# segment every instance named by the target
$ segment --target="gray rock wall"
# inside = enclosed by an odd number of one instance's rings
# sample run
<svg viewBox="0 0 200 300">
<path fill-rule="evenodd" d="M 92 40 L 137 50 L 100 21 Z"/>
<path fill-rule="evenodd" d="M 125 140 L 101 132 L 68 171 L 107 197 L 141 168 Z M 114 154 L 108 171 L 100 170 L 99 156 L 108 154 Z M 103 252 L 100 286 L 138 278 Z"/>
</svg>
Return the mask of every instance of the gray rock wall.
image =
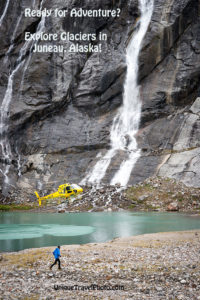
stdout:
<svg viewBox="0 0 200 300">
<path fill-rule="evenodd" d="M 192 112 L 190 108 L 193 102 L 198 112 L 199 102 L 197 98 L 200 94 L 200 53 L 199 49 L 200 45 L 199 31 L 200 13 L 199 1 L 156 1 L 153 17 L 144 44 L 140 57 L 140 66 L 141 92 L 143 104 L 142 110 L 141 129 L 138 133 L 138 138 L 139 146 L 142 150 L 142 156 L 138 161 L 132 173 L 130 182 L 140 181 L 149 176 L 156 175 L 172 177 L 178 180 L 182 180 L 187 185 L 198 187 L 200 186 L 200 172 L 198 171 L 199 159 L 199 143 L 200 139 L 199 132 L 199 115 Z"/>
<path fill-rule="evenodd" d="M 68 15 L 65 19 L 49 17 L 45 23 L 45 32 L 62 32 L 60 31 L 107 33 L 108 41 L 102 41 L 102 53 L 32 53 L 31 44 L 24 55 L 24 63 L 15 74 L 13 86 L 12 100 L 9 109 L 9 122 L 8 135 L 13 157 L 9 174 L 12 185 L 31 190 L 48 186 L 52 187 L 67 181 L 80 182 L 89 168 L 95 164 L 99 150 L 106 151 L 109 147 L 109 131 L 117 109 L 122 104 L 123 85 L 126 71 L 125 50 L 139 14 L 137 0 L 70 1 L 63 4 L 62 0 L 45 0 L 43 6 L 47 8 L 63 8 L 82 7 L 86 9 L 100 8 L 109 9 L 119 7 L 121 11 L 119 18 L 90 18 L 70 19 Z M 189 0 L 173 1 L 155 0 L 154 12 L 148 32 L 145 38 L 140 56 L 139 80 L 141 85 L 142 111 L 141 129 L 138 133 L 138 141 L 142 154 L 133 171 L 129 183 L 133 184 L 155 174 L 175 177 L 190 185 L 194 184 L 198 186 L 199 175 L 196 160 L 191 160 L 194 156 L 198 161 L 199 115 L 188 110 L 199 94 L 200 64 L 199 0 Z M 5 96 L 9 75 L 15 67 L 19 52 L 24 44 L 24 31 L 36 32 L 41 18 L 25 18 L 23 14 L 24 8 L 30 6 L 30 1 L 19 1 L 10 0 L 7 13 L 0 29 L 0 61 L 1 65 L 0 84 L 0 102 Z M 173 165 L 173 156 L 185 157 L 182 168 Z M 4 10 L 6 1 L 0 1 L 0 16 Z M 185 171 L 186 166 L 190 172 L 195 172 L 195 180 Z M 40 7 L 41 2 L 33 0 L 34 8 Z M 2 185 L 5 177 L 0 173 Z M 166 161 L 166 154 L 171 156 Z M 107 174 L 106 181 L 111 178 Z M 2 170 L 6 169 L 3 163 Z M 101 42 L 96 40 L 97 45 Z"/>
</svg>

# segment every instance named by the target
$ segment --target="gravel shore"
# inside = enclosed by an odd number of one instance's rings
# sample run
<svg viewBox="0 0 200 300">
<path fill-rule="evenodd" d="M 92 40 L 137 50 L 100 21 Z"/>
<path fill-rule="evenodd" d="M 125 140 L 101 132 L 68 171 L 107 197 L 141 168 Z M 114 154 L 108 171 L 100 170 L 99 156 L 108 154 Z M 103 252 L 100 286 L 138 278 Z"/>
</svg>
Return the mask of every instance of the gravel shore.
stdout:
<svg viewBox="0 0 200 300">
<path fill-rule="evenodd" d="M 198 214 L 200 213 L 200 189 L 185 186 L 183 183 L 175 181 L 174 179 L 156 177 L 152 177 L 137 185 L 128 187 L 124 189 L 116 185 L 116 186 L 87 187 L 83 187 L 84 192 L 75 199 L 69 199 L 57 206 L 57 202 L 49 201 L 47 204 L 40 207 L 36 206 L 33 211 L 38 212 L 57 212 L 61 213 L 68 212 L 77 212 L 88 211 L 92 212 L 105 211 L 119 211 L 123 209 L 131 211 L 171 211 L 188 212 Z M 43 193 L 46 194 L 54 192 L 50 190 Z M 29 202 L 30 204 L 35 202 Z"/>
<path fill-rule="evenodd" d="M 52 199 L 47 202 L 43 201 L 42 206 L 38 206 L 38 202 L 34 193 L 28 194 L 18 190 L 10 193 L 9 197 L 4 197 L 0 192 L 0 210 L 9 211 L 22 210 L 20 211 L 45 212 L 57 212 L 61 213 L 70 212 L 80 212 L 87 211 L 91 212 L 108 211 L 119 211 L 123 210 L 134 211 L 156 211 L 160 212 L 171 211 L 176 211 L 196 214 L 200 214 L 200 189 L 186 186 L 182 183 L 170 178 L 152 177 L 134 186 L 128 186 L 127 188 L 123 188 L 117 185 L 113 186 L 102 185 L 101 187 L 93 186 L 82 186 L 84 192 L 76 197 L 68 198 L 65 200 L 57 201 L 60 199 Z M 56 191 L 53 187 L 39 191 L 37 192 L 42 196 L 50 194 Z"/>
<path fill-rule="evenodd" d="M 55 265 L 52 271 L 48 268 L 53 261 L 52 251 L 54 247 L 34 249 L 29 249 L 13 253 L 3 253 L 0 257 L 0 299 L 89 299 L 170 299 L 200 299 L 200 230 L 191 231 L 149 234 L 124 238 L 119 238 L 109 242 L 100 244 L 70 245 L 61 247 L 61 256 L 62 270 L 59 271 Z"/>
</svg>

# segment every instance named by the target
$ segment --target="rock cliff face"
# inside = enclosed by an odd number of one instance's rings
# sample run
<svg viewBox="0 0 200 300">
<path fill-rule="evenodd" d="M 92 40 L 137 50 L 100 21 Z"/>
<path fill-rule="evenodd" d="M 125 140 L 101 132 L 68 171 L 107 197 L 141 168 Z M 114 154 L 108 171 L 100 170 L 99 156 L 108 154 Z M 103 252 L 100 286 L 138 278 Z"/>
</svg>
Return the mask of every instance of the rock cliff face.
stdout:
<svg viewBox="0 0 200 300">
<path fill-rule="evenodd" d="M 126 71 L 125 54 L 128 42 L 135 29 L 136 20 L 140 17 L 137 0 L 99 0 L 94 2 L 86 0 L 76 1 L 70 0 L 65 3 L 61 0 L 31 1 L 24 0 L 18 1 L 9 0 L 0 2 L 0 15 L 5 17 L 1 18 L 0 35 L 1 40 L 0 51 L 1 74 L 0 79 L 0 102 L 4 100 L 9 87 L 9 79 L 13 72 L 12 98 L 9 104 L 6 135 L 11 148 L 12 158 L 9 162 L 1 154 L 1 171 L 5 172 L 6 164 L 9 164 L 9 176 L 11 184 L 21 189 L 33 190 L 48 186 L 54 187 L 63 182 L 70 181 L 79 182 L 96 161 L 99 151 L 104 152 L 109 148 L 109 138 L 110 128 L 117 109 L 122 103 L 123 85 Z M 155 174 L 173 177 L 193 186 L 200 186 L 200 172 L 198 167 L 200 160 L 200 102 L 198 98 L 200 94 L 200 36 L 199 21 L 200 9 L 198 0 L 155 0 L 153 17 L 144 41 L 140 56 L 139 81 L 141 86 L 142 110 L 142 117 L 137 139 L 142 154 L 131 174 L 129 183 L 133 184 Z M 34 33 L 41 30 L 42 18 L 25 18 L 24 11 L 25 7 L 39 8 L 41 4 L 46 8 L 69 9 L 73 8 L 96 9 L 107 9 L 120 8 L 120 16 L 113 18 L 73 18 L 68 15 L 64 18 L 47 17 L 42 31 L 49 33 L 59 33 L 63 31 L 91 33 L 104 33 L 108 36 L 106 41 L 97 40 L 92 44 L 97 45 L 101 44 L 102 52 L 96 53 L 33 53 L 33 43 L 26 44 L 24 40 L 24 32 Z M 117 164 L 114 162 L 104 180 L 109 182 Z M 5 178 L 0 172 L 2 186 Z M 60 42 L 69 47 L 71 42 Z M 16 65 L 21 60 L 20 68 Z"/>
<path fill-rule="evenodd" d="M 140 66 L 141 91 L 143 102 L 141 129 L 138 135 L 139 146 L 144 150 L 141 158 L 136 165 L 132 175 L 132 182 L 136 177 L 140 180 L 149 175 L 157 175 L 173 177 L 184 182 L 185 184 L 198 187 L 200 186 L 200 174 L 198 166 L 200 162 L 200 137 L 199 116 L 200 102 L 198 96 L 200 96 L 200 66 L 199 62 L 200 56 L 199 19 L 199 1 L 155 1 L 154 15 L 141 53 Z"/>
</svg>

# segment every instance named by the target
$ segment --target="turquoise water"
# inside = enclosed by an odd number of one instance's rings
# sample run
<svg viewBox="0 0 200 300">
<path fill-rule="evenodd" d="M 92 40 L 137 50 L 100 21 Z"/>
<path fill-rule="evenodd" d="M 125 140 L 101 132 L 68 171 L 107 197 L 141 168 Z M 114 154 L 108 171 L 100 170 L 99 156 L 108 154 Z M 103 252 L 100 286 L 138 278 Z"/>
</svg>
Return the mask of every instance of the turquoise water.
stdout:
<svg viewBox="0 0 200 300">
<path fill-rule="evenodd" d="M 176 213 L 159 213 L 151 212 L 145 213 L 141 212 L 137 213 L 125 212 L 111 212 L 89 213 L 67 213 L 63 214 L 49 213 L 33 213 L 10 212 L 6 213 L 0 213 L 0 251 L 16 251 L 29 248 L 61 245 L 68 244 L 78 244 L 104 242 L 117 237 L 124 237 L 148 233 L 200 229 L 200 216 L 193 216 Z"/>
</svg>

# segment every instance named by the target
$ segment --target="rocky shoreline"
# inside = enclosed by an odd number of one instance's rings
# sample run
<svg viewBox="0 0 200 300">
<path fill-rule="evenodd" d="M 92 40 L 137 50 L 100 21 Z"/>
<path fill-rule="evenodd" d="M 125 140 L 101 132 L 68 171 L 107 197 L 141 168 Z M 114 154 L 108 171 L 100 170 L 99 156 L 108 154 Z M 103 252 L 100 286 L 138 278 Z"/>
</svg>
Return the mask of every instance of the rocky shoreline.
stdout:
<svg viewBox="0 0 200 300">
<path fill-rule="evenodd" d="M 0 210 L 28 210 L 34 212 L 56 212 L 60 213 L 71 212 L 79 212 L 86 211 L 90 212 L 107 211 L 119 211 L 123 210 L 136 211 L 156 211 L 161 212 L 168 211 L 185 212 L 197 214 L 200 214 L 200 188 L 189 187 L 180 182 L 176 181 L 175 179 L 159 177 L 155 176 L 147 179 L 143 182 L 133 186 L 129 186 L 125 189 L 117 185 L 113 186 L 101 185 L 101 187 L 87 186 L 82 187 L 84 192 L 73 199 L 68 199 L 60 203 L 56 200 L 45 203 L 40 207 L 38 206 L 38 202 L 34 194 L 30 195 L 27 195 L 21 192 L 21 199 L 19 190 L 12 193 L 7 197 L 0 197 Z M 38 192 L 41 195 L 46 195 L 55 192 L 55 189 L 46 189 Z"/>
<path fill-rule="evenodd" d="M 0 286 L 1 299 L 7 300 L 14 299 L 133 299 L 154 299 L 158 300 L 165 299 L 173 299 L 184 300 L 189 299 L 200 300 L 200 230 L 192 230 L 194 231 L 148 234 L 126 238 L 118 238 L 106 243 L 97 244 L 75 245 L 61 246 L 61 253 L 62 270 L 58 271 L 56 265 L 53 270 L 49 270 L 49 266 L 52 261 L 52 255 L 53 247 L 34 249 L 29 249 L 14 253 L 5 253 L 1 255 Z"/>
<path fill-rule="evenodd" d="M 134 186 L 130 186 L 124 189 L 119 186 L 108 186 L 104 185 L 100 187 L 88 187 L 90 186 L 83 187 L 84 192 L 76 198 L 68 201 L 68 200 L 60 204 L 51 201 L 39 208 L 36 199 L 31 199 L 25 204 L 34 205 L 32 211 L 37 212 L 60 212 L 58 213 L 89 211 L 89 212 L 108 211 L 119 211 L 123 210 L 136 211 L 156 211 L 161 212 L 168 211 L 185 212 L 199 214 L 200 212 L 200 189 L 198 188 L 188 187 L 181 182 L 168 178 L 156 177 L 152 177 L 145 180 L 145 181 Z M 44 195 L 53 192 L 53 190 L 42 191 Z M 25 203 L 21 200 L 21 204 Z"/>
</svg>

